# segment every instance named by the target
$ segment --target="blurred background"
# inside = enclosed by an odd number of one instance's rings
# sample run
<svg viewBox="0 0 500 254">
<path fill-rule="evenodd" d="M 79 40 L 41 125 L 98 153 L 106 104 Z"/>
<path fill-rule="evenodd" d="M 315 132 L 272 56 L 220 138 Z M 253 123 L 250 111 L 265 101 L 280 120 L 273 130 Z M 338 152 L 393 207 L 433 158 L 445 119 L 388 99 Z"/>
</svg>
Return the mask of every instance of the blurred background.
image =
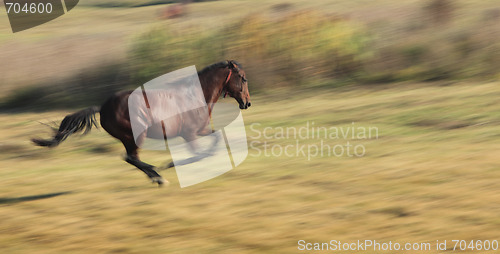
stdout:
<svg viewBox="0 0 500 254">
<path fill-rule="evenodd" d="M 315 86 L 336 87 L 348 84 L 375 84 L 408 81 L 420 82 L 470 79 L 497 80 L 500 67 L 500 25 L 500 10 L 495 1 L 406 1 L 402 4 L 388 1 L 322 1 L 311 3 L 304 1 L 263 2 L 257 1 L 212 1 L 208 2 L 186 1 L 176 4 L 171 1 L 91 1 L 80 2 L 78 10 L 64 18 L 22 33 L 13 34 L 3 12 L 1 43 L 2 71 L 1 88 L 9 97 L 3 99 L 2 108 L 29 107 L 16 102 L 29 98 L 33 107 L 64 107 L 75 104 L 74 92 L 80 93 L 77 103 L 82 105 L 99 103 L 110 94 L 126 86 L 135 87 L 161 74 L 194 63 L 200 68 L 223 59 L 236 59 L 243 63 L 252 81 L 252 90 L 260 90 L 264 87 L 308 87 Z M 56 97 L 57 101 L 48 102 L 47 97 Z"/>
<path fill-rule="evenodd" d="M 5 10 L 0 11 L 0 168 L 0 249 L 5 253 L 165 253 L 169 252 L 232 253 L 289 253 L 297 250 L 297 240 L 315 241 L 376 239 L 381 241 L 422 242 L 457 239 L 498 240 L 500 172 L 498 163 L 500 114 L 500 7 L 497 0 L 409 0 L 405 1 L 367 0 L 308 1 L 304 0 L 263 1 L 259 0 L 180 1 L 85 0 L 68 13 L 50 22 L 19 33 L 12 33 Z M 253 107 L 243 113 L 246 126 L 259 122 L 261 127 L 301 127 L 313 121 L 319 126 L 375 126 L 380 130 L 378 139 L 349 141 L 365 145 L 367 152 L 363 158 L 319 157 L 309 161 L 302 158 L 251 156 L 239 167 L 218 178 L 190 188 L 180 189 L 173 170 L 162 173 L 173 185 L 159 190 L 149 185 L 143 175 L 122 161 L 123 147 L 103 131 L 95 130 L 84 138 L 71 138 L 52 151 L 32 146 L 28 138 L 51 135 L 49 126 L 56 124 L 67 114 L 88 106 L 99 105 L 112 94 L 121 90 L 132 89 L 162 74 L 191 65 L 198 67 L 233 58 L 242 64 L 247 74 Z M 144 161 L 157 165 L 168 161 L 169 154 L 147 151 L 142 154 Z M 268 142 L 281 145 L 293 144 L 296 140 L 276 139 Z"/>
</svg>

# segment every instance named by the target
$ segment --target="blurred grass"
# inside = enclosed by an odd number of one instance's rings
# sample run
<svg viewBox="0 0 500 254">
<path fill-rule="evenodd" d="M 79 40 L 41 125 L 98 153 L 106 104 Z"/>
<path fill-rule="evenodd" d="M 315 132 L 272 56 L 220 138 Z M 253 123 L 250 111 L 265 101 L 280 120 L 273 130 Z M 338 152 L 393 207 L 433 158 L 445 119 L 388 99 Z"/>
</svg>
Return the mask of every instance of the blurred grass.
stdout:
<svg viewBox="0 0 500 254">
<path fill-rule="evenodd" d="M 115 63 L 101 63 L 93 67 L 84 69 L 73 77 L 64 79 L 51 81 L 50 83 L 41 83 L 36 86 L 25 87 L 15 90 L 0 103 L 0 108 L 7 110 L 19 110 L 42 111 L 49 109 L 57 109 L 85 107 L 92 105 L 100 105 L 112 94 L 127 88 L 131 88 L 129 81 L 129 77 L 123 64 Z"/>
<path fill-rule="evenodd" d="M 377 126 L 380 134 L 378 139 L 355 141 L 365 145 L 367 152 L 363 158 L 316 157 L 309 161 L 303 157 L 255 157 L 255 151 L 237 168 L 217 178 L 189 188 L 179 189 L 174 170 L 161 172 L 172 183 L 170 187 L 158 189 L 140 172 L 121 160 L 124 150 L 120 143 L 101 130 L 94 130 L 85 137 L 72 137 L 55 149 L 45 149 L 30 145 L 29 137 L 49 135 L 51 129 L 36 122 L 58 121 L 71 110 L 40 113 L 0 114 L 1 201 L 0 249 L 2 253 L 215 253 L 290 253 L 296 251 L 298 239 L 317 242 L 335 239 L 345 242 L 368 239 L 397 242 L 431 242 L 447 239 L 451 248 L 450 239 L 497 239 L 500 223 L 498 155 L 500 107 L 496 102 L 500 92 L 499 83 L 466 83 L 453 85 L 416 83 L 396 85 L 347 87 L 314 90 L 294 89 L 275 91 L 252 97 L 253 107 L 243 112 L 249 141 L 255 141 L 255 135 L 249 127 L 254 123 L 260 123 L 259 131 L 268 126 L 302 128 L 308 120 L 318 126 L 346 126 L 354 122 L 358 126 Z M 166 152 L 144 151 L 140 155 L 147 162 L 160 166 L 171 158 Z M 296 140 L 272 139 L 267 141 L 280 145 L 292 144 Z M 300 140 L 305 144 L 313 144 L 318 140 Z M 452 122 L 464 123 L 450 129 Z M 434 248 L 430 253 L 438 253 Z"/>
<path fill-rule="evenodd" d="M 442 18 L 428 7 L 433 2 L 420 0 L 398 1 L 316 1 L 294 0 L 276 2 L 256 0 L 216 1 L 191 4 L 183 18 L 162 21 L 158 16 L 164 5 L 128 8 L 137 2 L 88 0 L 63 17 L 36 28 L 14 35 L 3 21 L 0 30 L 0 89 L 3 112 L 0 116 L 0 176 L 2 180 L 0 187 L 0 249 L 2 253 L 288 253 L 296 251 L 298 239 L 316 241 L 374 239 L 381 241 L 422 242 L 450 239 L 497 239 L 500 224 L 498 152 L 500 108 L 497 102 L 500 92 L 499 75 L 499 20 L 497 0 L 454 0 L 452 10 Z M 361 158 L 301 158 L 251 156 L 235 169 L 213 180 L 185 189 L 179 189 L 174 170 L 161 173 L 173 184 L 160 190 L 150 184 L 142 173 L 122 161 L 124 147 L 102 130 L 94 130 L 86 137 L 72 137 L 56 149 L 44 149 L 30 145 L 29 137 L 50 135 L 50 128 L 39 123 L 58 122 L 75 108 L 101 103 L 107 95 L 121 89 L 133 88 L 157 74 L 193 64 L 199 67 L 228 58 L 238 59 L 248 72 L 253 106 L 243 113 L 246 125 L 260 122 L 262 127 L 300 127 L 313 120 L 317 126 L 377 126 L 381 132 L 378 140 L 352 141 L 366 145 L 367 155 Z M 171 158 L 164 152 L 147 151 L 140 154 L 146 162 L 160 166 Z M 123 8 L 104 8 L 95 6 L 102 3 L 123 3 Z M 292 145 L 295 140 L 271 139 L 271 144 Z M 313 144 L 316 140 L 303 140 L 303 144 Z M 0 19 L 7 19 L 0 10 Z M 253 133 L 247 129 L 251 141 Z"/>
<path fill-rule="evenodd" d="M 374 21 L 363 17 L 353 17 L 358 8 L 352 6 L 352 13 L 333 12 L 327 8 L 299 9 L 292 4 L 280 9 L 273 6 L 269 9 L 274 15 L 264 12 L 239 17 L 218 29 L 207 30 L 202 26 L 192 26 L 179 29 L 172 25 L 160 25 L 138 37 L 131 51 L 132 72 L 139 84 L 170 70 L 195 62 L 205 65 L 223 58 L 235 58 L 246 64 L 248 74 L 253 82 L 254 89 L 261 89 L 271 82 L 275 86 L 307 86 L 313 84 L 364 84 L 410 81 L 461 80 L 466 79 L 497 80 L 499 76 L 500 50 L 500 28 L 496 25 L 500 19 L 500 15 L 490 15 L 500 10 L 492 5 L 483 9 L 479 14 L 464 13 L 467 1 L 428 0 L 413 2 L 404 6 L 406 10 L 397 12 L 400 16 L 390 18 L 378 16 Z M 469 15 L 479 15 L 481 19 L 471 20 Z M 379 8 L 386 7 L 380 4 Z"/>
<path fill-rule="evenodd" d="M 182 0 L 144 0 L 140 1 L 130 0 L 110 0 L 104 1 L 92 0 L 88 0 L 81 3 L 81 5 L 85 6 L 89 6 L 103 8 L 113 8 L 120 7 L 124 8 L 139 7 L 144 7 L 149 6 L 169 4 L 187 2 Z M 189 2 L 196 2 L 213 1 L 217 0 L 189 0 Z"/>
<path fill-rule="evenodd" d="M 161 74 L 192 64 L 201 67 L 225 59 L 237 59 L 245 66 L 254 93 L 269 87 L 332 87 L 356 84 L 396 83 L 403 81 L 429 82 L 439 80 L 457 81 L 464 80 L 495 81 L 500 77 L 500 25 L 500 10 L 494 1 L 415 0 L 395 3 L 387 1 L 371 3 L 344 1 L 323 1 L 316 3 L 298 0 L 281 2 L 243 1 L 215 1 L 189 4 L 182 18 L 162 20 L 159 15 L 166 5 L 155 5 L 138 8 L 96 8 L 97 1 L 87 2 L 64 17 L 23 33 L 11 34 L 9 27 L 1 28 L 0 57 L 7 60 L 0 64 L 3 74 L 0 78 L 1 89 L 4 93 L 1 105 L 2 109 L 52 109 L 100 104 L 98 100 L 117 90 L 135 87 Z M 86 88 L 79 91 L 81 102 L 74 103 L 75 82 Z M 25 105 L 20 105 L 25 98 L 32 98 L 34 93 L 44 95 Z M 115 84 L 113 77 L 117 73 L 121 73 L 119 85 Z M 58 98 L 55 103 L 46 103 L 50 96 Z M 128 6 L 134 5 L 131 1 L 121 3 Z M 98 70 L 112 70 L 109 75 Z M 95 77 L 80 80 L 82 75 Z"/>
<path fill-rule="evenodd" d="M 129 1 L 125 0 L 117 1 L 99 1 L 89 0 L 91 1 L 86 1 L 82 2 L 82 5 L 103 8 L 113 8 L 120 7 L 124 8 L 137 7 L 151 6 L 154 5 L 169 4 L 178 2 L 179 1 L 171 0 L 161 0 L 143 1 L 137 2 L 139 1 Z"/>
<path fill-rule="evenodd" d="M 130 61 L 134 80 L 138 83 L 142 83 L 162 74 L 167 70 L 174 70 L 182 66 L 197 62 L 201 66 L 205 66 L 223 59 L 236 59 L 245 64 L 245 69 L 249 77 L 254 77 L 252 81 L 253 89 L 265 87 L 267 83 L 272 83 L 278 86 L 299 86 L 326 78 L 336 78 L 352 76 L 361 71 L 361 61 L 366 57 L 364 53 L 368 39 L 366 33 L 361 26 L 341 19 L 329 17 L 318 11 L 300 11 L 290 13 L 275 21 L 261 15 L 253 15 L 245 17 L 214 32 L 203 32 L 195 28 L 191 29 L 174 30 L 161 26 L 139 37 L 132 48 Z"/>
</svg>

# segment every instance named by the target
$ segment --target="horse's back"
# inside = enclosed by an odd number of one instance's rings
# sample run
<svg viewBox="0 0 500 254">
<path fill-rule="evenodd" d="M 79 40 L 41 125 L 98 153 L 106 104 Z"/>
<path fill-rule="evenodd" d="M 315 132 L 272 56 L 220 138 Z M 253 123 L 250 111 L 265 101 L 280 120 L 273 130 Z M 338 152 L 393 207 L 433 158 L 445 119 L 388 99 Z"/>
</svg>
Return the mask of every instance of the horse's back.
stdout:
<svg viewBox="0 0 500 254">
<path fill-rule="evenodd" d="M 208 109 L 203 101 L 170 91 L 166 92 L 165 91 L 148 93 L 146 100 L 143 93 L 135 93 L 132 91 L 119 92 L 110 97 L 101 107 L 101 125 L 110 135 L 123 141 L 124 138 L 133 140 L 134 135 L 134 131 L 139 133 L 146 132 L 146 136 L 155 139 L 162 139 L 168 137 L 175 137 L 181 135 L 186 132 L 197 132 L 207 126 L 209 122 L 209 116 Z"/>
</svg>

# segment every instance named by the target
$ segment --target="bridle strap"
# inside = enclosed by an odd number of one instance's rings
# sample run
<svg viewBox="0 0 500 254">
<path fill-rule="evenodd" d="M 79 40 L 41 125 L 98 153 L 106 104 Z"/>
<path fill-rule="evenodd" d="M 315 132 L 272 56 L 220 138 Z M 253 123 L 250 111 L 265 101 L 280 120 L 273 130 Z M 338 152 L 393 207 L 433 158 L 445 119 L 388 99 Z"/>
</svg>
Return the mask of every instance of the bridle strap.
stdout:
<svg viewBox="0 0 500 254">
<path fill-rule="evenodd" d="M 224 83 L 223 87 L 225 87 L 228 83 L 231 77 L 232 73 L 232 69 L 230 69 L 230 71 Z M 224 93 L 223 98 L 227 98 L 226 97 L 228 93 L 227 89 L 225 89 Z"/>
</svg>

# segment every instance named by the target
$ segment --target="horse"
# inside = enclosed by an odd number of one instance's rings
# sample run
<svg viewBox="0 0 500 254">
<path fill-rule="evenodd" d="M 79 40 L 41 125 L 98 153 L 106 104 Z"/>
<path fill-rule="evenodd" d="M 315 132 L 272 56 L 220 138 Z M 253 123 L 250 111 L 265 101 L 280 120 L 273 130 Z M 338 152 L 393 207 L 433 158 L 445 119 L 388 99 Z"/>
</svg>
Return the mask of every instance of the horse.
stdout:
<svg viewBox="0 0 500 254">
<path fill-rule="evenodd" d="M 152 182 L 160 186 L 167 182 L 163 177 L 158 174 L 156 167 L 140 160 L 138 151 L 145 138 L 164 139 L 179 136 L 183 138 L 186 142 L 191 143 L 199 136 L 205 136 L 215 132 L 210 127 L 210 122 L 213 106 L 221 96 L 225 97 L 228 95 L 236 100 L 240 109 L 248 109 L 251 105 L 246 74 L 241 65 L 235 59 L 212 64 L 197 72 L 206 106 L 200 110 L 209 114 L 200 114 L 192 111 L 169 118 L 167 122 L 157 123 L 150 126 L 145 126 L 144 131 L 134 138 L 130 115 L 129 98 L 134 91 L 127 91 L 117 92 L 106 100 L 100 107 L 96 106 L 90 107 L 66 116 L 62 121 L 57 131 L 51 139 L 31 139 L 35 145 L 46 147 L 55 147 L 65 140 L 71 135 L 77 133 L 87 134 L 93 126 L 97 127 L 96 113 L 100 113 L 100 124 L 105 131 L 115 138 L 121 141 L 126 151 L 125 161 L 134 166 L 146 174 Z M 162 104 L 160 105 L 169 105 L 174 108 L 176 104 Z M 172 162 L 166 168 L 175 166 Z M 154 119 L 145 119 L 151 123 Z M 157 128 L 165 124 L 164 128 Z M 172 97 L 166 96 L 166 100 Z M 162 108 L 161 110 L 171 110 Z"/>
</svg>

